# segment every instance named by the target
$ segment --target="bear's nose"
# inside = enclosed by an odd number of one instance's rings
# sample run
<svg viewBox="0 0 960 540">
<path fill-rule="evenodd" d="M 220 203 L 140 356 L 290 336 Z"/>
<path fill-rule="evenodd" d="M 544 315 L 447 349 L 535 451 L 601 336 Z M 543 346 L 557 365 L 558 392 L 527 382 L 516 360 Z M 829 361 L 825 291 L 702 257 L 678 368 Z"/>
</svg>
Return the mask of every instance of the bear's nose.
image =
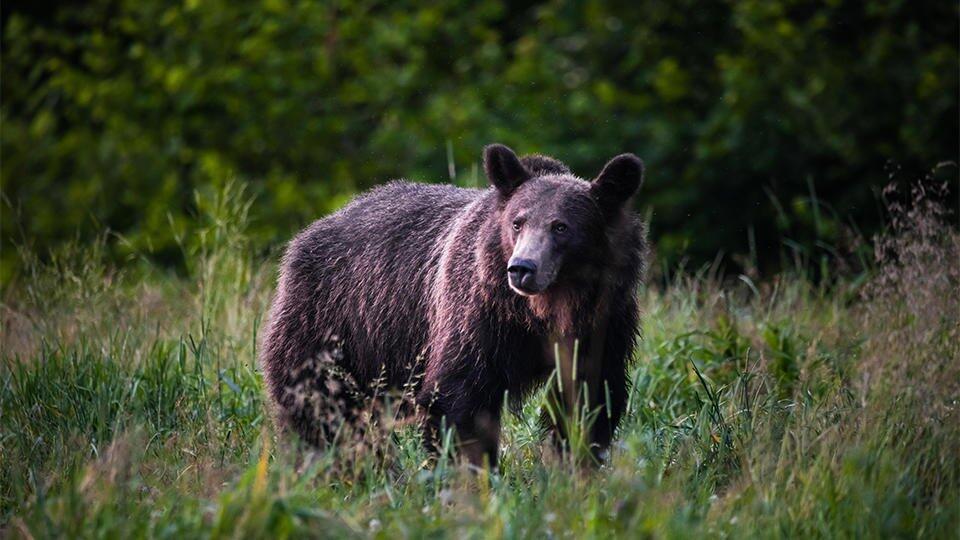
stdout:
<svg viewBox="0 0 960 540">
<path fill-rule="evenodd" d="M 535 277 L 537 266 L 534 262 L 528 259 L 516 258 L 511 258 L 508 264 L 507 272 L 511 282 L 514 286 L 522 289 L 531 290 L 534 288 Z"/>
</svg>

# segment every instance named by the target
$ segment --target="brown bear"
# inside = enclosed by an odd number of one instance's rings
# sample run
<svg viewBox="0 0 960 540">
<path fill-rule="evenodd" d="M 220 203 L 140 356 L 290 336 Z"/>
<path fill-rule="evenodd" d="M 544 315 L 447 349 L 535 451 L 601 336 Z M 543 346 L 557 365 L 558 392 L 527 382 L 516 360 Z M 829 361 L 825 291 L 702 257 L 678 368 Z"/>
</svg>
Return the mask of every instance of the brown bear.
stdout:
<svg viewBox="0 0 960 540">
<path fill-rule="evenodd" d="M 627 367 L 638 335 L 638 303 L 635 295 L 646 265 L 646 229 L 627 203 L 642 184 L 643 162 L 631 153 L 612 158 L 593 181 L 580 180 L 563 163 L 542 155 L 519 157 L 506 146 L 495 144 L 484 148 L 484 168 L 492 187 L 484 190 L 394 181 L 367 192 L 336 213 L 314 222 L 291 241 L 283 258 L 278 285 L 261 346 L 260 362 L 277 420 L 315 445 L 331 438 L 338 422 L 351 421 L 350 411 L 372 387 L 407 387 L 414 392 L 427 446 L 432 448 L 442 425 L 454 428 L 462 452 L 473 464 L 496 464 L 501 414 L 506 395 L 515 404 L 543 384 L 559 366 L 554 402 L 571 412 L 581 403 L 596 415 L 588 439 L 597 455 L 608 446 L 625 408 L 628 391 Z M 549 418 L 558 441 L 564 438 L 564 427 L 555 414 Z"/>
</svg>

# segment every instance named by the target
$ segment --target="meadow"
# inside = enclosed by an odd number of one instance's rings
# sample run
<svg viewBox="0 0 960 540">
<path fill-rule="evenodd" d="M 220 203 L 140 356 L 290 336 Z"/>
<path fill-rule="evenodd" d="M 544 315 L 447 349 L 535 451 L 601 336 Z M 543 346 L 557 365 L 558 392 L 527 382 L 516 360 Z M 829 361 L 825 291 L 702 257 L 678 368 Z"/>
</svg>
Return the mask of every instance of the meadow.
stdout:
<svg viewBox="0 0 960 540">
<path fill-rule="evenodd" d="M 590 470 L 548 450 L 535 423 L 543 397 L 534 397 L 518 415 L 507 415 L 499 471 L 474 472 L 446 455 L 431 463 L 411 425 L 385 417 L 376 447 L 345 444 L 309 452 L 272 428 L 256 363 L 256 343 L 275 278 L 277 252 L 260 253 L 246 234 L 252 202 L 235 187 L 197 200 L 201 212 L 190 227 L 176 230 L 187 268 L 177 273 L 136 257 L 120 264 L 107 256 L 108 244 L 124 240 L 106 233 L 98 242 L 75 242 L 39 256 L 28 244 L 2 255 L 19 258 L 20 274 L 3 290 L 0 377 L 0 536 L 15 538 L 82 537 L 124 538 L 447 537 L 487 538 L 890 537 L 956 538 L 960 525 L 960 236 L 943 207 L 918 192 L 912 203 L 892 207 L 886 232 L 874 239 L 861 269 L 846 271 L 840 256 L 812 272 L 803 256 L 779 275 L 723 278 L 716 267 L 659 273 L 643 291 L 643 337 L 635 353 L 628 411 L 606 464 Z"/>
</svg>

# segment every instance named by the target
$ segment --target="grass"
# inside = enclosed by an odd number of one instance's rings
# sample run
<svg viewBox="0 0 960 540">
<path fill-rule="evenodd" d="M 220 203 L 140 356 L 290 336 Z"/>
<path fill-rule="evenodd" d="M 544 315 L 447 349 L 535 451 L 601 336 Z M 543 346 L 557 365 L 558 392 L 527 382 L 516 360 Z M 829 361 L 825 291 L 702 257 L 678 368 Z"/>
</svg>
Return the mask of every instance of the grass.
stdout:
<svg viewBox="0 0 960 540">
<path fill-rule="evenodd" d="M 119 268 L 104 261 L 103 242 L 63 248 L 43 262 L 24 249 L 23 276 L 4 291 L 0 385 L 0 536 L 19 537 L 545 537 L 957 537 L 960 524 L 960 278 L 957 267 L 960 235 L 940 223 L 937 208 L 907 212 L 877 244 L 879 261 L 864 279 L 837 278 L 817 286 L 798 274 L 722 284 L 707 273 L 679 275 L 664 287 L 643 291 L 643 339 L 636 352 L 628 411 L 606 465 L 587 472 L 545 450 L 535 425 L 545 398 L 529 401 L 519 415 L 507 417 L 499 472 L 476 474 L 446 457 L 430 467 L 411 426 L 389 424 L 376 452 L 344 446 L 308 453 L 273 432 L 262 398 L 262 380 L 255 363 L 255 342 L 272 287 L 274 267 L 257 256 L 242 232 L 249 206 L 236 189 L 200 200 L 197 230 L 182 235 L 186 258 L 194 263 L 184 275 L 172 275 L 135 260 Z"/>
</svg>

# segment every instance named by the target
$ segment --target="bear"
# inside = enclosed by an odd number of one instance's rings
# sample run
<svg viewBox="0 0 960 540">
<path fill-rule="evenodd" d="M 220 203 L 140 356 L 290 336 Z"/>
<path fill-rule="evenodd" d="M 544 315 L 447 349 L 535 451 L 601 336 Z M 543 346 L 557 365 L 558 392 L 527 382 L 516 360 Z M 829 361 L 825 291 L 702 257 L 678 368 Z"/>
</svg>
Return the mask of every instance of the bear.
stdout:
<svg viewBox="0 0 960 540">
<path fill-rule="evenodd" d="M 491 186 L 481 189 L 392 181 L 364 193 L 335 213 L 314 222 L 292 239 L 283 255 L 276 289 L 261 342 L 259 361 L 275 421 L 312 445 L 323 445 L 334 437 L 338 423 L 358 421 L 354 410 L 374 388 L 407 388 L 415 396 L 413 411 L 428 449 L 435 452 L 444 428 L 453 429 L 461 456 L 472 465 L 497 467 L 501 411 L 506 401 L 515 407 L 550 379 L 550 399 L 559 413 L 574 414 L 579 405 L 597 414 L 587 435 L 592 456 L 601 459 L 624 413 L 628 394 L 628 367 L 639 333 L 638 289 L 644 277 L 647 254 L 646 228 L 629 204 L 644 180 L 644 162 L 629 152 L 612 158 L 592 181 L 580 179 L 561 161 L 542 155 L 519 156 L 507 146 L 492 143 L 483 150 L 483 168 Z M 566 431 L 561 414 L 550 413 L 543 419 L 558 445 L 565 445 Z"/>
</svg>

